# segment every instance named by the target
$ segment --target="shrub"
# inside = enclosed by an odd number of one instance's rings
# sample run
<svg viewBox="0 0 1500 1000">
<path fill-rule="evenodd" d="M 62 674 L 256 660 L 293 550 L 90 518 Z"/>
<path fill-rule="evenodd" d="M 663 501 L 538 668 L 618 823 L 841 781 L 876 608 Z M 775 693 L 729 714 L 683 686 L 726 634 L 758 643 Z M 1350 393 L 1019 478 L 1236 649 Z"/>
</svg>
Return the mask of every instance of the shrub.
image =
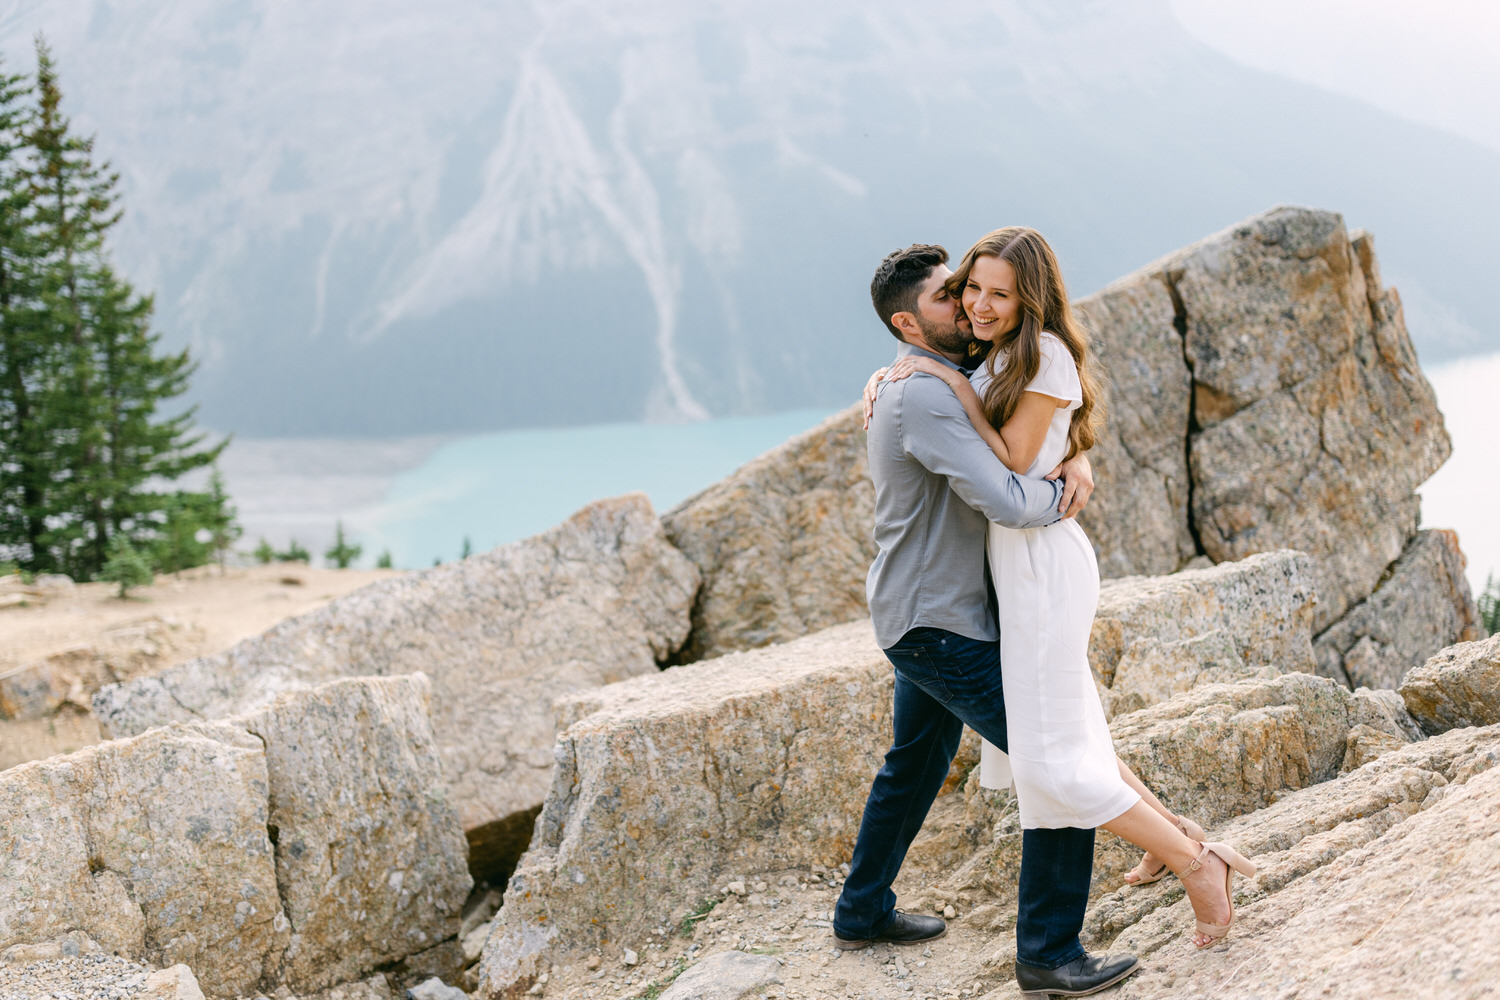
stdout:
<svg viewBox="0 0 1500 1000">
<path fill-rule="evenodd" d="M 266 565 L 276 559 L 277 554 L 274 548 L 266 539 L 262 537 L 253 552 L 253 556 L 259 564 Z"/>
<path fill-rule="evenodd" d="M 1492 573 L 1487 576 L 1486 586 L 1477 599 L 1478 609 L 1481 621 L 1486 631 L 1492 635 L 1500 634 L 1500 582 Z"/>
<path fill-rule="evenodd" d="M 376 561 L 376 568 L 381 569 L 389 569 L 393 568 L 393 559 L 390 550 L 387 548 L 381 552 Z"/>
<path fill-rule="evenodd" d="M 311 559 L 310 553 L 295 540 L 291 539 L 286 550 L 275 553 L 275 560 L 281 562 L 301 562 L 308 563 Z"/>
<path fill-rule="evenodd" d="M 336 537 L 335 544 L 325 552 L 325 558 L 339 569 L 346 569 L 351 563 L 359 558 L 362 552 L 362 546 L 348 544 L 345 537 L 341 521 L 336 521 Z"/>
<path fill-rule="evenodd" d="M 142 553 L 135 548 L 124 534 L 117 534 L 109 542 L 106 560 L 99 574 L 102 579 L 120 584 L 118 596 L 122 599 L 126 598 L 131 587 L 150 585 L 155 580 L 150 564 Z"/>
</svg>

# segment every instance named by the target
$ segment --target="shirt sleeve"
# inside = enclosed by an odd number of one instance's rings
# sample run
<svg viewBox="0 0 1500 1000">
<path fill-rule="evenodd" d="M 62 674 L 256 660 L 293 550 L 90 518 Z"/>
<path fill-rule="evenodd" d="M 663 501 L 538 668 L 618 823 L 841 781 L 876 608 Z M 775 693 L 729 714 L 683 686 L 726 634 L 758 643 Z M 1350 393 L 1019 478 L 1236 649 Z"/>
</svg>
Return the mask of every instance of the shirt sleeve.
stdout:
<svg viewBox="0 0 1500 1000">
<path fill-rule="evenodd" d="M 1058 508 L 1063 487 L 1061 480 L 1049 481 L 1020 476 L 1004 466 L 974 428 L 955 394 L 939 379 L 921 372 L 906 379 L 901 406 L 901 435 L 903 448 L 926 469 L 947 479 L 952 489 L 966 504 L 1003 526 L 1020 529 L 1046 526 L 1062 519 Z"/>
<path fill-rule="evenodd" d="M 1027 386 L 1027 390 L 1070 401 L 1075 404 L 1082 404 L 1081 382 L 1076 364 L 1066 345 L 1054 334 L 1043 332 L 1039 339 L 1041 358 L 1037 374 Z"/>
</svg>

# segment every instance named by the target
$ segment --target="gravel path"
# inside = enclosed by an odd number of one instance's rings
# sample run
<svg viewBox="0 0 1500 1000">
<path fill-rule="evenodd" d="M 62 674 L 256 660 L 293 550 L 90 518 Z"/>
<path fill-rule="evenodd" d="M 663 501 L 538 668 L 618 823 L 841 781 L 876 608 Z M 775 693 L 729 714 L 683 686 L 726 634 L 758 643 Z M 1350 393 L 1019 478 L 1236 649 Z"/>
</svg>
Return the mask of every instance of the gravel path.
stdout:
<svg viewBox="0 0 1500 1000">
<path fill-rule="evenodd" d="M 99 954 L 51 959 L 20 965 L 0 965 L 0 1000 L 131 1000 L 142 993 L 144 982 L 150 970 L 146 967 L 121 958 Z"/>
</svg>

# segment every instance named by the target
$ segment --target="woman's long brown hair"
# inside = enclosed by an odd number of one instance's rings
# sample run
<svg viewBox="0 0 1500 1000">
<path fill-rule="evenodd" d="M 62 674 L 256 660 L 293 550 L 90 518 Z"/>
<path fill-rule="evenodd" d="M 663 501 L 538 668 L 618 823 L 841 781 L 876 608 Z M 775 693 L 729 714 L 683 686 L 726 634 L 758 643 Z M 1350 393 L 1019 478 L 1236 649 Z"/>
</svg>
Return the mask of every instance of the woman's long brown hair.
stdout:
<svg viewBox="0 0 1500 1000">
<path fill-rule="evenodd" d="M 991 377 L 982 401 L 987 418 L 999 430 L 1015 411 L 1027 386 L 1037 375 L 1041 360 L 1040 335 L 1044 331 L 1054 334 L 1066 345 L 1077 367 L 1081 385 L 1082 402 L 1070 418 L 1068 459 L 1093 447 L 1104 420 L 1101 396 L 1101 377 L 1089 348 L 1088 333 L 1073 316 L 1058 262 L 1052 249 L 1040 232 L 1027 227 L 1007 227 L 990 232 L 970 248 L 945 284 L 948 293 L 960 302 L 975 261 L 981 257 L 995 257 L 1012 265 L 1022 318 L 1015 328 L 999 335 L 991 345 L 985 362 Z"/>
</svg>

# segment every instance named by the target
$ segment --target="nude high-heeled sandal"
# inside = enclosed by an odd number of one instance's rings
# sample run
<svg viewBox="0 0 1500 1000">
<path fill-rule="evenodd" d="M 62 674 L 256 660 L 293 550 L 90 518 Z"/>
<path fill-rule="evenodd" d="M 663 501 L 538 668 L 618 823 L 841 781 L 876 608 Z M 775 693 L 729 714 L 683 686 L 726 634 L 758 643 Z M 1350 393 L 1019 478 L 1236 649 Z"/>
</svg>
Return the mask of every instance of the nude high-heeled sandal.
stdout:
<svg viewBox="0 0 1500 1000">
<path fill-rule="evenodd" d="M 1230 911 L 1229 919 L 1222 925 L 1208 923 L 1202 920 L 1195 920 L 1196 932 L 1209 938 L 1208 942 L 1198 945 L 1199 949 L 1211 946 L 1226 936 L 1233 921 L 1232 877 L 1236 871 L 1248 878 L 1255 875 L 1256 865 L 1244 857 L 1227 844 L 1216 842 L 1203 842 L 1200 854 L 1184 871 L 1175 873 L 1186 889 L 1187 877 L 1201 870 L 1210 851 L 1226 864 L 1225 881 L 1225 891 Z"/>
<path fill-rule="evenodd" d="M 1147 871 L 1142 868 L 1146 861 L 1143 856 L 1142 862 L 1124 876 L 1126 886 L 1138 887 L 1158 882 L 1171 872 L 1165 862 L 1160 863 L 1154 870 Z M 1178 815 L 1175 824 L 1189 839 L 1199 842 L 1206 840 L 1206 833 L 1195 821 Z M 1132 875 L 1136 876 L 1134 880 L 1130 879 Z"/>
</svg>

